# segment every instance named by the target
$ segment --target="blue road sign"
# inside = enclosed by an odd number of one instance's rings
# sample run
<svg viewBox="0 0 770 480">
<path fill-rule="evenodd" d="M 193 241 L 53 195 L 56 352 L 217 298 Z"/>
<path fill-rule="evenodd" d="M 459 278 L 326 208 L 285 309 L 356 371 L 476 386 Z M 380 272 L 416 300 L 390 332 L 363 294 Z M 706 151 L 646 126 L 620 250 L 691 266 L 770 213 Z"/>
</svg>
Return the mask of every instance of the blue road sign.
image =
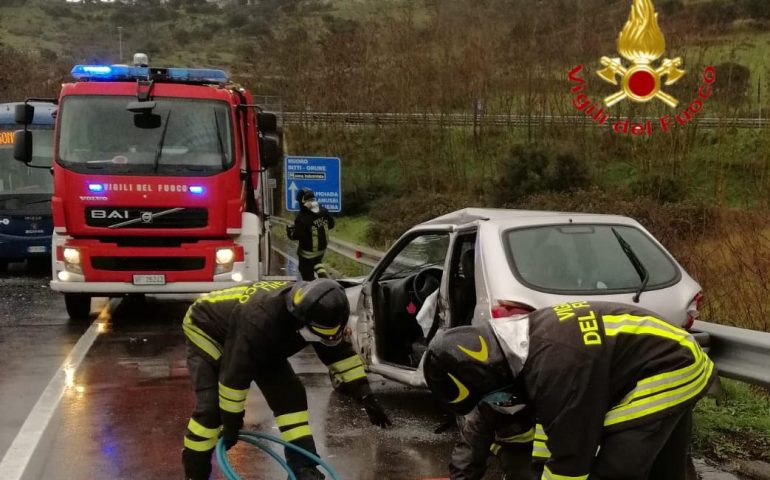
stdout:
<svg viewBox="0 0 770 480">
<path fill-rule="evenodd" d="M 298 192 L 305 187 L 313 190 L 319 203 L 325 207 L 331 212 L 341 212 L 341 163 L 339 158 L 333 157 L 309 157 L 287 156 L 284 163 L 284 177 L 286 205 L 286 210 L 293 212 L 299 211 L 300 207 L 296 197 Z"/>
</svg>

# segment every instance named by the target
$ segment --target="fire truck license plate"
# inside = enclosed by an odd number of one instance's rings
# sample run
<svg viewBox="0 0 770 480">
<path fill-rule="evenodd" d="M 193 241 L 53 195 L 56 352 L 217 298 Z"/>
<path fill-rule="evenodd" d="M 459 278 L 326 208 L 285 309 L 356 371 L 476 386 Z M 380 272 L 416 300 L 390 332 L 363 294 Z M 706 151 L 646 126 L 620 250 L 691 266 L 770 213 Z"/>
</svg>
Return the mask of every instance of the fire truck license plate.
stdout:
<svg viewBox="0 0 770 480">
<path fill-rule="evenodd" d="M 147 274 L 143 275 L 133 275 L 133 285 L 165 285 L 166 282 L 165 275 L 159 274 Z"/>
</svg>

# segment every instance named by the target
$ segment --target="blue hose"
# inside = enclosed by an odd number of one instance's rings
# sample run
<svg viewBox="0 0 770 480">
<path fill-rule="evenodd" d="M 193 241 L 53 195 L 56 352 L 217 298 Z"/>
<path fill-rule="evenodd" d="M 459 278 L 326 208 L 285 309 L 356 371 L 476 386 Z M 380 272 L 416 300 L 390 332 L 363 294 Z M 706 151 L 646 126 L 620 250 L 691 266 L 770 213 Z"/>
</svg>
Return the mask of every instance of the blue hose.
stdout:
<svg viewBox="0 0 770 480">
<path fill-rule="evenodd" d="M 274 436 L 262 433 L 242 430 L 239 433 L 239 439 L 257 447 L 269 455 L 280 464 L 283 469 L 288 473 L 288 480 L 297 480 L 295 475 L 285 460 L 277 453 L 266 444 L 266 441 L 282 445 L 303 455 L 315 462 L 331 476 L 331 480 L 342 480 L 333 468 L 316 455 L 302 448 Z M 221 437 L 216 445 L 215 454 L 218 463 L 224 475 L 226 480 L 241 480 L 230 464 L 226 452 L 223 439 Z"/>
</svg>

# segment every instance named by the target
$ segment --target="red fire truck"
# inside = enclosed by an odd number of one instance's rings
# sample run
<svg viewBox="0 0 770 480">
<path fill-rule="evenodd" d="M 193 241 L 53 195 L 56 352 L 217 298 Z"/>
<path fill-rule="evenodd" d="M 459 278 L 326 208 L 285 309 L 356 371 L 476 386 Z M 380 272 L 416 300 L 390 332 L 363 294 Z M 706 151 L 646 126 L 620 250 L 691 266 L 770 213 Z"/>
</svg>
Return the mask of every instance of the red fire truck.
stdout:
<svg viewBox="0 0 770 480">
<path fill-rule="evenodd" d="M 268 273 L 269 233 L 264 195 L 267 169 L 282 159 L 281 138 L 276 116 L 253 104 L 251 93 L 230 81 L 221 70 L 149 67 L 146 55 L 136 54 L 133 66 L 77 65 L 72 71 L 75 82 L 62 85 L 55 128 L 52 261 L 53 269 L 52 289 L 63 293 L 70 318 L 88 318 L 91 296 L 121 296 L 127 294 L 204 292 L 262 278 Z M 28 163 L 32 157 L 32 132 L 27 129 L 35 110 L 29 103 L 18 107 L 15 120 L 26 127 L 16 135 L 15 158 Z"/>
</svg>

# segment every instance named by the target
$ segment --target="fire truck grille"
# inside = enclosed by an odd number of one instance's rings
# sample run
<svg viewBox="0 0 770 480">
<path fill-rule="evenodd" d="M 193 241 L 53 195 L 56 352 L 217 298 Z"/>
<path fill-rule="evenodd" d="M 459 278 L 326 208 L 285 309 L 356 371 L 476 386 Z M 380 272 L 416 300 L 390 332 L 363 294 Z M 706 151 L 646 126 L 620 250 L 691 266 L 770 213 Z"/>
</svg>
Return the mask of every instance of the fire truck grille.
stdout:
<svg viewBox="0 0 770 480">
<path fill-rule="evenodd" d="M 152 257 L 98 256 L 90 258 L 94 269 L 110 271 L 176 271 L 199 270 L 203 269 L 205 265 L 205 257 Z"/>
<path fill-rule="evenodd" d="M 204 208 L 161 207 L 157 208 L 125 207 L 86 207 L 85 212 L 85 219 L 88 226 L 114 229 L 131 228 L 147 229 L 168 228 L 178 229 L 207 227 L 208 221 L 208 211 Z"/>
</svg>

